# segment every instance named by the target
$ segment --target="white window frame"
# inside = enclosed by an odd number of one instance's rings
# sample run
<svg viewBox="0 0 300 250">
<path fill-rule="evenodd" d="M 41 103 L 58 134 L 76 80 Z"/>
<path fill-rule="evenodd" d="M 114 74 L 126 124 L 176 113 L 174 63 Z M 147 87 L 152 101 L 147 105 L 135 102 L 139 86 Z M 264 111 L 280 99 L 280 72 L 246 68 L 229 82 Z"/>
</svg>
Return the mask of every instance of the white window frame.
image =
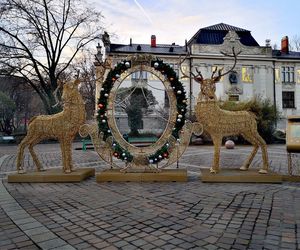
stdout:
<svg viewBox="0 0 300 250">
<path fill-rule="evenodd" d="M 132 75 L 131 79 L 136 80 L 140 80 L 141 72 L 142 74 L 141 80 L 147 80 L 148 74 L 148 72 L 146 71 L 135 71 L 137 72 L 133 72 Z"/>
<path fill-rule="evenodd" d="M 282 66 L 281 71 L 281 75 L 282 83 L 295 83 L 295 67 L 293 66 Z"/>
</svg>

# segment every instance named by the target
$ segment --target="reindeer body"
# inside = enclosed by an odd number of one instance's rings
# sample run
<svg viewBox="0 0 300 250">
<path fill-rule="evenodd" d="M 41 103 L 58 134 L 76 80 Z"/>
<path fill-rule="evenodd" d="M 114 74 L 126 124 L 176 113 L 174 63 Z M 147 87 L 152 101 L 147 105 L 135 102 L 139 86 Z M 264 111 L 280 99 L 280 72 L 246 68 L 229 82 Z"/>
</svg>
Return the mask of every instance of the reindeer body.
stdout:
<svg viewBox="0 0 300 250">
<path fill-rule="evenodd" d="M 230 72 L 235 68 L 238 54 L 235 53 L 234 46 L 232 49 L 233 55 L 231 55 L 221 52 L 224 56 L 234 57 L 234 63 L 230 70 L 222 74 L 223 69 L 215 69 L 212 74 L 211 78 L 204 79 L 200 71 L 196 67 L 197 75 L 192 72 L 190 72 L 196 82 L 200 84 L 200 91 L 195 109 L 197 120 L 203 124 L 203 128 L 209 133 L 212 138 L 214 146 L 214 160 L 213 165 L 210 170 L 211 173 L 216 173 L 219 171 L 220 151 L 222 140 L 224 136 L 239 135 L 243 136 L 246 140 L 250 142 L 254 147 L 251 153 L 240 169 L 243 170 L 248 170 L 248 169 L 260 146 L 263 160 L 263 167 L 259 171 L 259 173 L 267 173 L 269 167 L 266 143 L 257 131 L 256 117 L 253 113 L 245 111 L 227 111 L 220 108 L 215 94 L 216 88 L 216 82 L 220 81 L 221 77 L 224 76 Z M 183 77 L 190 78 L 192 77 L 184 73 L 180 67 Z M 218 76 L 214 76 L 218 72 Z M 182 60 L 179 65 L 183 62 Z"/>
<path fill-rule="evenodd" d="M 248 158 L 240 169 L 247 171 L 257 152 L 259 147 L 261 147 L 263 160 L 263 168 L 258 172 L 263 173 L 267 173 L 269 167 L 266 143 L 257 131 L 257 124 L 255 115 L 253 113 L 246 111 L 227 111 L 220 108 L 215 94 L 215 82 L 219 80 L 220 76 L 219 77 L 210 79 L 196 78 L 196 81 L 201 85 L 201 92 L 198 98 L 198 101 L 195 109 L 197 120 L 202 123 L 204 128 L 211 136 L 213 141 L 215 153 L 213 166 L 211 168 L 211 173 L 216 173 L 219 171 L 220 151 L 222 140 L 224 136 L 241 135 L 254 146 L 253 150 Z"/>
<path fill-rule="evenodd" d="M 240 169 L 243 170 L 248 170 L 249 167 L 254 157 L 257 152 L 259 147 L 261 147 L 263 160 L 263 168 L 258 172 L 263 173 L 267 173 L 269 165 L 268 164 L 268 159 L 266 143 L 257 131 L 257 127 L 256 118 L 254 114 L 250 112 L 244 111 L 230 111 L 222 110 L 219 106 L 217 100 L 206 100 L 198 102 L 195 109 L 196 113 L 197 120 L 203 124 L 203 128 L 211 135 L 213 141 L 215 153 L 214 154 L 214 162 L 211 168 L 211 173 L 216 173 L 219 171 L 220 151 L 222 140 L 224 136 L 241 135 L 254 146 L 253 150 L 248 158 Z"/>
<path fill-rule="evenodd" d="M 254 114 L 246 111 L 229 111 L 221 109 L 216 101 L 197 102 L 196 109 L 197 119 L 199 120 L 210 134 L 216 134 L 220 133 L 224 136 L 230 136 L 236 134 L 243 134 L 246 130 L 250 133 L 254 133 L 257 129 L 257 125 Z M 206 118 L 209 117 L 209 119 Z"/>
<path fill-rule="evenodd" d="M 80 126 L 84 124 L 86 116 L 85 113 L 85 107 L 84 102 L 78 90 L 79 81 L 77 80 L 73 83 L 71 82 L 64 85 L 62 99 L 64 104 L 62 112 L 52 115 L 43 115 L 35 117 L 29 122 L 28 131 L 26 136 L 19 145 L 17 163 L 17 170 L 20 174 L 25 172 L 23 165 L 24 150 L 28 146 L 30 154 L 31 154 L 38 171 L 42 170 L 41 164 L 33 149 L 34 145 L 45 139 L 57 139 L 60 143 L 62 153 L 63 171 L 69 174 L 72 170 L 72 164 L 71 143 L 79 130 Z"/>
</svg>

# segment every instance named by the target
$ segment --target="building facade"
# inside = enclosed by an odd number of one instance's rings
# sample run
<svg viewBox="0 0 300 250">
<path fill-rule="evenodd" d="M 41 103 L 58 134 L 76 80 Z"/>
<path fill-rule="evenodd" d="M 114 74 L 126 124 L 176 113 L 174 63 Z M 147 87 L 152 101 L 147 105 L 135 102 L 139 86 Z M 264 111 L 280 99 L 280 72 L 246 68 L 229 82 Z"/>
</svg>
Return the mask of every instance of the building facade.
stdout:
<svg viewBox="0 0 300 250">
<path fill-rule="evenodd" d="M 233 63 L 233 59 L 220 53 L 232 53 L 232 47 L 234 47 L 236 52 L 239 52 L 237 64 L 233 72 L 225 76 L 217 83 L 216 90 L 217 97 L 221 100 L 243 101 L 248 100 L 256 96 L 270 100 L 275 104 L 283 119 L 278 125 L 279 128 L 285 128 L 285 118 L 289 115 L 300 115 L 300 52 L 289 51 L 289 46 L 288 37 L 282 38 L 281 50 L 272 50 L 268 40 L 265 46 L 260 46 L 252 36 L 250 31 L 222 23 L 207 27 L 201 28 L 183 47 L 175 44 L 156 44 L 156 36 L 152 36 L 149 44 L 135 44 L 130 40 L 130 44 L 114 44 L 104 41 L 106 57 L 114 64 L 130 55 L 147 53 L 159 57 L 165 62 L 171 65 L 181 78 L 182 75 L 177 64 L 189 53 L 184 62 L 181 63 L 181 69 L 186 73 L 192 72 L 196 74 L 196 69 L 200 71 L 205 78 L 209 78 L 216 67 L 226 70 L 230 69 Z M 189 112 L 193 114 L 193 109 L 200 89 L 198 83 L 190 79 L 184 78 L 181 79 L 186 89 L 189 106 Z M 130 86 L 134 84 L 141 78 L 150 86 L 158 84 L 156 79 L 146 73 L 141 72 L 142 77 L 139 75 L 133 75 L 126 80 Z M 163 100 L 163 97 L 159 97 L 158 100 Z M 99 89 L 95 92 L 99 93 Z"/>
</svg>

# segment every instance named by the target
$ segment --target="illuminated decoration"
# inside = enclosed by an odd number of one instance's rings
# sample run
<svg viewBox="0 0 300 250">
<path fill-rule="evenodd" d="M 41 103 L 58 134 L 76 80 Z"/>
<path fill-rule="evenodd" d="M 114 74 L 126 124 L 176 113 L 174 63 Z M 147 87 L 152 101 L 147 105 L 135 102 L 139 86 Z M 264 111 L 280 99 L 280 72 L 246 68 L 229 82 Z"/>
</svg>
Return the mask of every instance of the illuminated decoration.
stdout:
<svg viewBox="0 0 300 250">
<path fill-rule="evenodd" d="M 295 72 L 297 72 L 297 77 L 296 75 L 297 83 L 300 84 L 300 69 L 299 69 Z"/>
<path fill-rule="evenodd" d="M 131 67 L 132 63 L 131 61 L 123 61 L 116 65 L 115 68 L 110 71 L 103 85 L 103 89 L 100 94 L 100 97 L 98 101 L 99 105 L 102 104 L 104 108 L 98 110 L 98 122 L 99 130 L 103 135 L 104 140 L 109 137 L 112 136 L 116 145 L 114 148 L 114 155 L 123 160 L 130 162 L 134 160 L 134 156 L 131 152 L 127 145 L 123 146 L 117 138 L 116 140 L 117 129 L 114 120 L 107 117 L 107 121 L 101 117 L 109 109 L 114 109 L 112 104 L 115 97 L 116 91 L 122 80 L 115 83 L 116 79 L 127 70 L 131 74 L 137 72 L 141 72 L 141 68 L 145 72 L 154 71 L 163 72 L 164 77 L 172 88 L 172 91 L 175 96 L 176 107 L 175 112 L 181 116 L 181 119 L 178 118 L 174 123 L 174 129 L 172 129 L 172 135 L 175 139 L 179 138 L 179 133 L 185 123 L 186 103 L 182 102 L 186 100 L 185 91 L 175 72 L 169 65 L 158 59 L 151 61 L 149 66 L 141 65 L 135 67 Z M 152 160 L 154 164 L 159 162 L 164 158 L 159 156 L 171 150 L 165 144 L 149 155 L 147 155 L 148 161 Z M 113 87 L 114 89 L 111 95 L 107 98 L 104 93 L 110 94 Z M 115 135 L 113 135 L 113 131 L 115 131 Z M 131 71 L 128 69 L 132 68 Z M 166 80 L 164 82 L 166 85 Z"/>
<path fill-rule="evenodd" d="M 202 126 L 197 123 L 193 124 L 186 120 L 186 107 L 187 109 L 186 93 L 182 84 L 179 80 L 177 74 L 170 66 L 159 59 L 151 55 L 144 54 L 131 56 L 115 65 L 115 67 L 108 72 L 106 80 L 103 82 L 102 87 L 98 101 L 97 124 L 86 124 L 80 128 L 80 134 L 84 136 L 90 135 L 96 151 L 102 159 L 109 163 L 113 169 L 115 167 L 127 172 L 131 170 L 144 169 L 161 169 L 172 164 L 178 160 L 188 146 L 192 132 L 194 131 L 202 133 Z M 167 125 L 161 137 L 153 144 L 147 147 L 139 148 L 127 142 L 117 128 L 115 117 L 115 101 L 118 89 L 122 82 L 135 72 L 142 72 L 140 71 L 151 73 L 164 84 L 166 93 L 168 97 L 170 106 L 169 116 Z M 113 156 L 123 161 L 115 161 L 113 161 Z M 125 166 L 119 166 L 121 162 L 125 162 Z"/>
<path fill-rule="evenodd" d="M 223 74 L 221 69 L 215 69 L 211 77 L 212 78 L 204 79 L 200 71 L 196 68 L 197 75 L 192 73 L 192 79 L 200 84 L 200 90 L 201 94 L 199 95 L 195 109 L 196 119 L 203 125 L 203 129 L 209 133 L 213 141 L 214 147 L 214 161 L 210 171 L 212 173 L 218 173 L 220 169 L 219 163 L 220 159 L 220 149 L 222 142 L 223 136 L 241 135 L 254 146 L 252 151 L 248 158 L 240 169 L 243 170 L 248 170 L 249 167 L 257 152 L 260 146 L 262 153 L 263 165 L 259 172 L 263 174 L 267 173 L 269 168 L 267 149 L 266 143 L 257 131 L 256 117 L 253 113 L 245 111 L 228 111 L 221 109 L 215 94 L 216 84 L 222 76 L 230 73 L 235 67 L 237 60 L 237 55 L 234 50 L 234 48 L 232 48 L 233 55 L 223 54 L 227 56 L 234 57 L 234 63 L 230 70 L 224 73 Z M 184 77 L 190 78 L 190 76 L 183 73 Z M 218 70 L 218 74 L 216 77 L 215 75 Z"/>
<path fill-rule="evenodd" d="M 242 67 L 242 82 L 249 83 L 253 83 L 253 68 L 251 67 L 244 67 L 246 66 Z"/>
<path fill-rule="evenodd" d="M 86 117 L 84 102 L 78 90 L 79 81 L 78 79 L 73 82 L 64 83 L 62 96 L 63 104 L 63 111 L 53 115 L 43 115 L 35 117 L 30 120 L 26 137 L 22 141 L 18 146 L 17 169 L 18 173 L 25 173 L 23 166 L 24 151 L 25 147 L 29 146 L 29 151 L 37 168 L 37 171 L 41 171 L 43 168 L 33 148 L 36 144 L 43 140 L 52 138 L 57 139 L 60 143 L 62 154 L 63 171 L 66 173 L 71 173 L 73 169 L 72 162 L 72 154 L 71 145 L 73 140 L 78 132 L 81 125 L 84 124 Z"/>
<path fill-rule="evenodd" d="M 281 83 L 280 73 L 280 69 L 279 68 L 275 68 L 275 83 Z"/>
<path fill-rule="evenodd" d="M 204 130 L 202 124 L 197 123 L 192 123 L 186 119 L 186 110 L 187 106 L 186 93 L 176 73 L 171 66 L 161 60 L 151 55 L 143 54 L 129 57 L 117 64 L 113 69 L 108 72 L 106 80 L 101 85 L 100 97 L 98 100 L 97 123 L 89 124 L 85 124 L 81 127 L 79 132 L 82 137 L 90 136 L 95 149 L 99 156 L 113 168 L 118 168 L 121 172 L 150 171 L 158 172 L 162 169 L 175 163 L 182 156 L 189 144 L 192 133 L 200 136 Z M 136 72 L 142 71 L 152 74 L 163 83 L 165 88 L 165 93 L 168 97 L 170 110 L 167 125 L 161 137 L 153 144 L 149 146 L 140 148 L 129 143 L 124 139 L 117 126 L 115 116 L 115 101 L 118 89 L 122 82 Z M 118 79 L 112 80 L 118 75 Z M 120 160 L 114 161 L 114 157 Z"/>
</svg>

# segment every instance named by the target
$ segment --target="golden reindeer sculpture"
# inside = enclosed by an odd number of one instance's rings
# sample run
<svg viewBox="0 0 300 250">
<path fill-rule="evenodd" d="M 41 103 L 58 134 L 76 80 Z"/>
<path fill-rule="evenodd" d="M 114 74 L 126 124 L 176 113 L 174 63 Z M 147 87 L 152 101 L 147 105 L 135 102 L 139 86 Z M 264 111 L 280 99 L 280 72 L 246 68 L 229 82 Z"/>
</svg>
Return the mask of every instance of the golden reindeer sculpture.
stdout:
<svg viewBox="0 0 300 250">
<path fill-rule="evenodd" d="M 66 173 L 72 173 L 72 161 L 71 144 L 81 125 L 85 123 L 86 114 L 85 111 L 85 104 L 78 90 L 78 86 L 80 82 L 77 78 L 75 81 L 64 84 L 62 97 L 63 105 L 63 111 L 53 115 L 43 115 L 32 118 L 29 123 L 27 135 L 20 144 L 18 149 L 17 168 L 18 173 L 24 173 L 26 172 L 23 167 L 23 163 L 24 151 L 27 146 L 37 168 L 37 171 L 42 171 L 43 169 L 41 164 L 33 148 L 37 143 L 44 139 L 49 139 L 51 138 L 58 139 L 61 147 L 62 156 L 63 170 Z"/>
<path fill-rule="evenodd" d="M 216 68 L 213 72 L 211 78 L 204 79 L 200 71 L 196 68 L 197 75 L 190 71 L 190 76 L 185 74 L 180 67 L 183 77 L 193 79 L 200 84 L 200 92 L 195 109 L 197 120 L 202 123 L 203 127 L 210 135 L 213 141 L 214 147 L 214 158 L 213 165 L 210 170 L 211 173 L 217 173 L 220 169 L 219 163 L 220 159 L 220 149 L 223 137 L 235 135 L 241 135 L 254 146 L 253 150 L 240 169 L 241 170 L 248 170 L 248 169 L 256 154 L 260 146 L 262 152 L 263 166 L 258 172 L 265 175 L 268 171 L 269 165 L 268 160 L 267 147 L 265 141 L 258 133 L 257 128 L 256 116 L 252 113 L 247 111 L 227 111 L 220 108 L 215 94 L 216 84 L 222 77 L 232 72 L 236 65 L 238 53 L 237 55 L 232 47 L 232 55 L 220 52 L 226 56 L 234 57 L 234 63 L 230 70 L 222 74 L 223 68 L 219 69 Z M 180 66 L 185 59 L 180 62 Z M 218 70 L 217 77 L 215 75 Z"/>
</svg>

